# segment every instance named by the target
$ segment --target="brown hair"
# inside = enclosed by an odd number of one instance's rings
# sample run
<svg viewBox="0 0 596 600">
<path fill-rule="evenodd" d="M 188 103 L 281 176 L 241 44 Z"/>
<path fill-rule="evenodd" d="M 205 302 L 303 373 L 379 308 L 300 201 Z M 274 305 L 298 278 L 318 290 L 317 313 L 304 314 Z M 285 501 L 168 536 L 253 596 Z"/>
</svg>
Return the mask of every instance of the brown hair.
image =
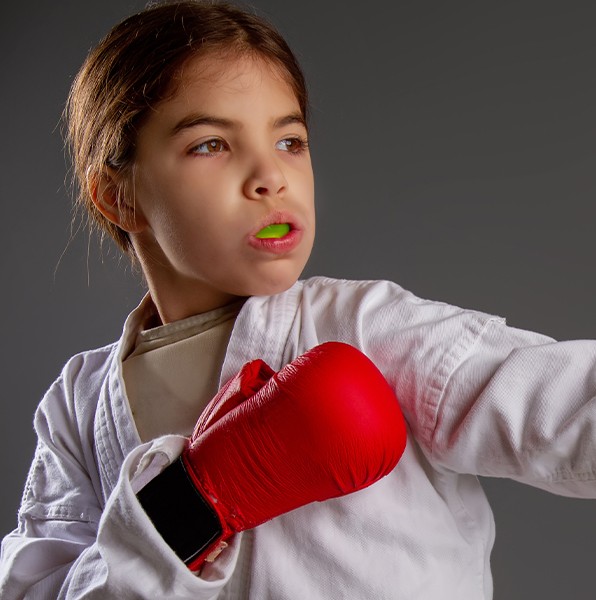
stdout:
<svg viewBox="0 0 596 600">
<path fill-rule="evenodd" d="M 90 195 L 90 186 L 108 166 L 123 176 L 118 196 L 122 199 L 128 193 L 134 161 L 137 132 L 149 110 L 169 96 L 173 79 L 187 60 L 200 54 L 215 52 L 226 54 L 257 54 L 279 67 L 294 91 L 305 120 L 308 116 L 308 96 L 304 76 L 294 55 L 282 36 L 265 20 L 230 4 L 203 0 L 158 2 L 117 24 L 87 57 L 72 85 L 65 111 L 67 134 L 75 176 L 79 189 L 77 205 L 86 209 L 88 225 L 98 227 L 102 237 L 107 232 L 122 250 L 134 257 L 134 251 L 127 232 L 105 218 L 94 205 Z"/>
</svg>

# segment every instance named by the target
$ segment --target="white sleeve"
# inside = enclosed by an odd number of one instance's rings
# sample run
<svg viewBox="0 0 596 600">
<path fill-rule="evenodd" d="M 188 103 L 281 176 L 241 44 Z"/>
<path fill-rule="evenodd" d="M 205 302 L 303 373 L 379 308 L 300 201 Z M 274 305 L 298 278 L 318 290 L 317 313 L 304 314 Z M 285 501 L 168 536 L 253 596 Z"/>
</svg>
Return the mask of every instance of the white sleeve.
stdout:
<svg viewBox="0 0 596 600">
<path fill-rule="evenodd" d="M 213 564 L 204 569 L 200 577 L 191 572 L 162 539 L 143 510 L 135 495 L 144 482 L 152 478 L 180 454 L 184 440 L 178 436 L 167 436 L 137 448 L 127 456 L 121 468 L 118 482 L 102 509 L 100 495 L 85 467 L 86 456 L 62 415 L 54 413 L 50 416 L 41 408 L 36 417 L 38 445 L 27 483 L 19 516 L 19 527 L 3 539 L 0 566 L 0 596 L 3 600 L 30 599 L 54 599 L 159 598 L 170 597 L 207 600 L 215 599 L 232 574 L 238 551 L 238 541 L 234 540 Z"/>
<path fill-rule="evenodd" d="M 461 357 L 439 394 L 435 412 L 436 420 L 429 450 L 434 462 L 453 470 L 485 476 L 506 477 L 563 495 L 596 498 L 596 342 L 585 340 L 558 342 L 544 336 L 506 326 L 503 322 L 492 320 L 487 323 L 476 340 Z"/>
<path fill-rule="evenodd" d="M 339 314 L 355 314 L 355 326 L 344 339 L 364 349 L 382 371 L 395 390 L 414 438 L 433 466 L 457 473 L 509 478 L 561 495 L 596 498 L 596 340 L 582 340 L 558 342 L 544 335 L 507 326 L 502 318 L 418 298 L 390 282 L 350 282 L 348 293 L 341 294 L 329 284 L 317 300 L 312 312 L 323 314 L 329 305 Z M 324 330 L 329 337 L 337 332 Z"/>
</svg>

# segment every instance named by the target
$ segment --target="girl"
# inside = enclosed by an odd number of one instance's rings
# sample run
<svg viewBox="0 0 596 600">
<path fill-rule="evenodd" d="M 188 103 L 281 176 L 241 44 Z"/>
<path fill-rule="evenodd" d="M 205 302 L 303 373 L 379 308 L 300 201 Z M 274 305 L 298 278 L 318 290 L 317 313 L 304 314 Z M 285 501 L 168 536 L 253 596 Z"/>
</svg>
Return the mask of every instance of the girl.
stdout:
<svg viewBox="0 0 596 600">
<path fill-rule="evenodd" d="M 308 145 L 308 102 L 302 74 L 285 42 L 265 23 L 230 6 L 187 2 L 158 5 L 119 24 L 88 58 L 72 88 L 68 109 L 70 137 L 82 198 L 93 220 L 141 265 L 150 293 L 126 321 L 122 338 L 114 345 L 73 357 L 41 403 L 36 418 L 38 445 L 19 515 L 19 527 L 3 541 L 1 597 L 89 598 L 166 597 L 211 598 L 491 598 L 489 557 L 493 539 L 492 515 L 475 475 L 507 476 L 556 493 L 595 497 L 593 436 L 596 345 L 591 342 L 556 343 L 540 335 L 508 328 L 499 318 L 418 299 L 391 282 L 343 281 L 320 278 L 298 281 L 314 240 L 313 180 Z M 249 359 L 262 358 L 276 370 L 312 347 L 329 340 L 345 341 L 370 355 L 397 393 L 410 428 L 409 444 L 399 465 L 390 475 L 364 492 L 293 511 L 235 538 L 213 563 L 194 574 L 176 557 L 144 513 L 134 493 L 176 459 L 194 424 L 206 403 Z"/>
</svg>

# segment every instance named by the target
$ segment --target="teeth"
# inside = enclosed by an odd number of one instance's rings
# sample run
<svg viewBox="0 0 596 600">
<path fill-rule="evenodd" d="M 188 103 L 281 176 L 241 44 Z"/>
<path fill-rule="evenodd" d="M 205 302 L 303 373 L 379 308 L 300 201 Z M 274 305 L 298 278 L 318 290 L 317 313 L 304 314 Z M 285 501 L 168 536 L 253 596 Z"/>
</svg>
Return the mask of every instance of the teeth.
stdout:
<svg viewBox="0 0 596 600">
<path fill-rule="evenodd" d="M 281 224 L 272 224 L 261 229 L 256 235 L 257 238 L 262 239 L 279 238 L 283 237 L 288 234 L 290 230 L 290 226 L 286 222 Z"/>
</svg>

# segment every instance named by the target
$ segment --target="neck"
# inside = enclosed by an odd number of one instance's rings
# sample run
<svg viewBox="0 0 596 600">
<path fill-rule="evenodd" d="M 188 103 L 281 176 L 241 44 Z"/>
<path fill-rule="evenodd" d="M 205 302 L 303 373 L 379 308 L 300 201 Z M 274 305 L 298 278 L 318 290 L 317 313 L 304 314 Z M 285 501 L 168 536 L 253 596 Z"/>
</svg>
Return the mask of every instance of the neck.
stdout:
<svg viewBox="0 0 596 600">
<path fill-rule="evenodd" d="M 217 288 L 202 280 L 181 274 L 169 264 L 167 258 L 161 251 L 158 245 L 145 233 L 130 235 L 149 289 L 150 294 L 162 324 L 167 324 L 228 305 L 239 299 L 240 297 Z"/>
<path fill-rule="evenodd" d="M 239 296 L 229 294 L 213 288 L 203 282 L 180 276 L 173 276 L 169 273 L 157 272 L 150 268 L 146 270 L 143 264 L 143 269 L 150 294 L 162 324 L 166 324 L 199 314 L 205 313 L 230 304 L 238 300 Z"/>
</svg>

